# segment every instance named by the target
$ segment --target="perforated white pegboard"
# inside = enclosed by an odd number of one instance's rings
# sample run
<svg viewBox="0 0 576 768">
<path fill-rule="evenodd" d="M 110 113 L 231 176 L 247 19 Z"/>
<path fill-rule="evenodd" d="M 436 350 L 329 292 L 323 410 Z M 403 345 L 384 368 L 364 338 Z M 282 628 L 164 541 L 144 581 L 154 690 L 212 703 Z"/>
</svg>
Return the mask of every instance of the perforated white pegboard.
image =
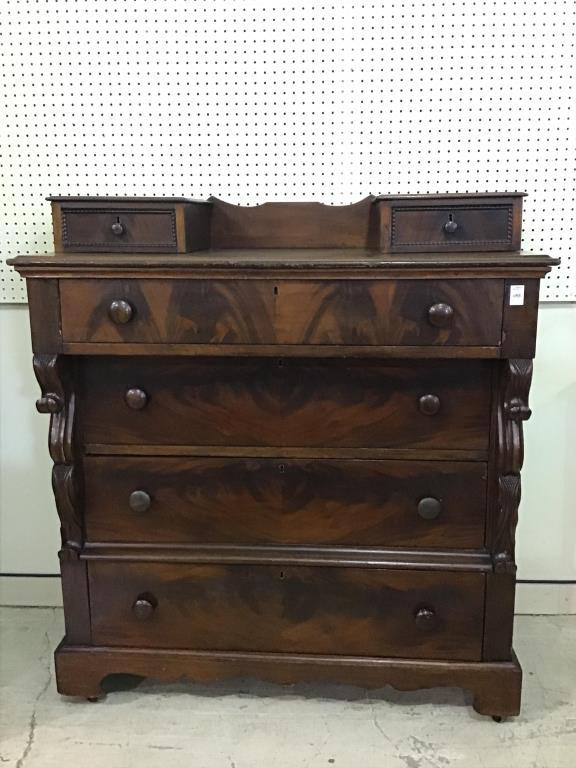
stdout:
<svg viewBox="0 0 576 768">
<path fill-rule="evenodd" d="M 216 196 L 247 205 L 274 199 L 312 199 L 339 204 L 356 201 L 367 194 L 526 190 L 523 248 L 562 256 L 563 264 L 545 281 L 543 299 L 576 300 L 576 276 L 570 247 L 576 210 L 576 129 L 573 116 L 576 24 L 576 0 L 387 0 L 383 2 L 334 0 L 0 0 L 4 110 L 0 125 L 2 136 L 2 256 L 52 249 L 48 194 Z M 25 301 L 24 287 L 18 276 L 4 266 L 0 276 L 3 301 Z"/>
</svg>

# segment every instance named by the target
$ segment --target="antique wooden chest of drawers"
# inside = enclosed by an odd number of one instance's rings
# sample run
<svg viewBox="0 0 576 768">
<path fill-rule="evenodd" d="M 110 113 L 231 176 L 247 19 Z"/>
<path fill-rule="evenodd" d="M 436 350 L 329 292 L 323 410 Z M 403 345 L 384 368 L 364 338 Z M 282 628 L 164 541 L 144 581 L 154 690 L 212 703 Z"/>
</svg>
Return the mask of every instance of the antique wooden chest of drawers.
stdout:
<svg viewBox="0 0 576 768">
<path fill-rule="evenodd" d="M 316 680 L 408 689 L 451 685 L 471 690 L 476 711 L 499 718 L 519 712 L 522 671 L 512 650 L 515 573 L 514 543 L 523 455 L 522 422 L 530 416 L 528 398 L 535 345 L 539 281 L 556 261 L 519 251 L 522 195 L 371 197 L 348 207 L 283 202 L 243 209 L 220 201 L 54 198 L 56 254 L 18 257 L 10 263 L 27 279 L 36 376 L 43 392 L 37 410 L 51 415 L 49 446 L 54 463 L 53 484 L 62 530 L 61 568 L 67 634 L 55 654 L 59 692 L 98 698 L 103 678 L 114 672 L 193 681 L 250 674 L 281 683 Z"/>
</svg>

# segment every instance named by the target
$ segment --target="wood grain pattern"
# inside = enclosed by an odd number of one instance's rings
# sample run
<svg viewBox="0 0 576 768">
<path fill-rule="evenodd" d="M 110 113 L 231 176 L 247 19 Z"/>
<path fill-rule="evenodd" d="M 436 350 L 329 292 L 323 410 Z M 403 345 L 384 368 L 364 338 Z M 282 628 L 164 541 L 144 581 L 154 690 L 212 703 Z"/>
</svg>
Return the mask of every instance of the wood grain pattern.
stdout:
<svg viewBox="0 0 576 768">
<path fill-rule="evenodd" d="M 220 445 L 256 446 L 399 447 L 485 449 L 488 445 L 488 422 L 490 403 L 490 368 L 487 362 L 430 361 L 426 366 L 408 363 L 401 366 L 373 361 L 294 361 L 215 359 L 206 360 L 156 359 L 153 364 L 149 358 L 88 358 L 82 361 L 84 438 L 88 443 Z M 124 399 L 127 389 L 138 387 L 148 394 L 148 405 L 139 412 L 126 407 Z M 440 397 L 440 413 L 430 417 L 420 412 L 417 400 L 428 392 Z"/>
<path fill-rule="evenodd" d="M 503 281 L 485 281 L 480 284 L 467 280 L 444 281 L 272 281 L 268 280 L 220 281 L 167 281 L 68 280 L 61 282 L 63 335 L 66 342 L 240 344 L 391 345 L 496 345 L 500 344 Z M 448 327 L 438 328 L 431 323 L 427 313 L 433 305 L 444 302 L 453 307 L 455 315 Z M 114 323 L 109 314 L 111 302 L 126 301 L 133 307 L 133 320 L 124 324 Z"/>
<path fill-rule="evenodd" d="M 86 496 L 85 519 L 88 540 L 104 542 L 231 543 L 309 544 L 478 548 L 483 546 L 485 509 L 485 465 L 478 463 L 409 462 L 348 460 L 342 461 L 222 458 L 171 459 L 120 457 L 90 457 L 85 460 Z M 425 497 L 438 498 L 442 509 L 437 519 L 427 520 L 418 515 L 418 502 Z M 142 513 L 129 507 L 129 495 L 140 488 L 152 498 L 149 508 Z"/>
<path fill-rule="evenodd" d="M 382 655 L 479 660 L 481 655 L 482 611 L 484 596 L 484 576 L 480 574 L 460 574 L 456 576 L 436 573 L 356 569 L 251 566 L 202 566 L 89 562 L 93 642 L 104 645 L 129 645 L 141 647 L 349 654 L 363 656 Z M 139 595 L 148 595 L 158 605 L 149 621 L 140 621 L 133 615 L 132 606 Z M 415 618 L 422 606 L 431 609 L 436 616 L 430 626 L 420 628 Z"/>
<path fill-rule="evenodd" d="M 168 282 L 161 280 L 135 281 L 73 281 L 61 281 L 63 326 L 64 339 L 71 341 L 133 342 L 254 343 L 274 343 L 274 299 L 273 284 L 266 281 L 183 281 Z M 127 324 L 117 325 L 109 317 L 109 305 L 116 300 L 124 300 L 133 307 L 133 320 Z"/>
</svg>

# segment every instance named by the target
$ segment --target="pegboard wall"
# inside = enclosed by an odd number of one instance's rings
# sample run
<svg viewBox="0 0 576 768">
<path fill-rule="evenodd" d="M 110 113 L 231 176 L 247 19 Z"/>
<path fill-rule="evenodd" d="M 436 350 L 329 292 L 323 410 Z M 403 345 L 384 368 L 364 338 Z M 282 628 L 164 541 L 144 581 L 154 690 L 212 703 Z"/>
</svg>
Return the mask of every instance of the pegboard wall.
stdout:
<svg viewBox="0 0 576 768">
<path fill-rule="evenodd" d="M 574 127 L 575 0 L 388 0 L 384 2 L 342 0 L 4 0 L 0 4 L 1 70 L 4 110 L 2 121 L 1 234 L 2 260 L 17 253 L 49 252 L 52 248 L 48 194 L 95 195 L 217 196 L 241 204 L 300 199 L 339 204 L 357 201 L 368 194 L 526 190 L 523 248 L 562 257 L 562 264 L 544 281 L 544 300 L 576 300 L 576 269 L 571 249 L 576 213 L 576 131 Z M 24 283 L 1 262 L 0 297 L 5 302 L 25 302 Z"/>
</svg>

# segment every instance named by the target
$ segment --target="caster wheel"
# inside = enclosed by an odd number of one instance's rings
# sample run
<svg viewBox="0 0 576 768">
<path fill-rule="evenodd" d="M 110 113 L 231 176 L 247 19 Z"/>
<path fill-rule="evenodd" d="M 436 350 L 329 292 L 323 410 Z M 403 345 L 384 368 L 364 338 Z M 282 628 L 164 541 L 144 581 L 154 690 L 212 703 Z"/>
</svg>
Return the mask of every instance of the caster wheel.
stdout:
<svg viewBox="0 0 576 768">
<path fill-rule="evenodd" d="M 502 716 L 495 715 L 493 716 L 492 717 L 493 721 L 497 723 L 501 723 L 503 719 Z"/>
<path fill-rule="evenodd" d="M 100 701 L 100 697 L 96 696 L 89 696 L 91 697 L 87 697 L 87 701 L 91 703 L 96 703 Z"/>
</svg>

